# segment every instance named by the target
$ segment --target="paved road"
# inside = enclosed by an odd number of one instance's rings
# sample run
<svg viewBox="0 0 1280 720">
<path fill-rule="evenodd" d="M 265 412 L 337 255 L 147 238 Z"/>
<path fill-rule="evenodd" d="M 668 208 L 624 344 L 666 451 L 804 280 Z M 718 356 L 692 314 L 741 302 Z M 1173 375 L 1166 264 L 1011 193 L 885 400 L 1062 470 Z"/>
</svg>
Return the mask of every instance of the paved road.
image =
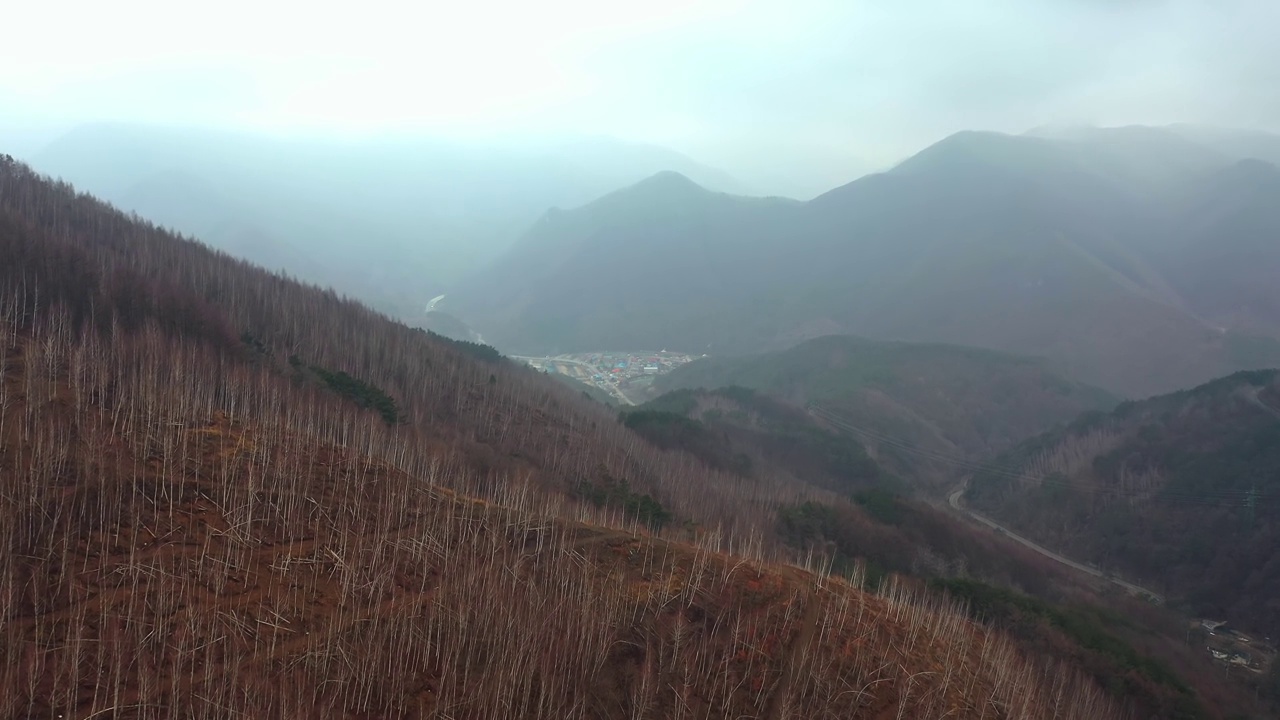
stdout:
<svg viewBox="0 0 1280 720">
<path fill-rule="evenodd" d="M 1158 604 L 1164 604 L 1164 596 L 1142 587 L 1107 575 L 1098 569 L 1079 563 L 1047 549 L 1028 539 L 1015 533 L 994 521 L 963 506 L 960 501 L 968 483 L 967 476 L 948 497 L 949 504 L 954 509 L 967 515 L 977 521 L 1002 533 L 1017 542 L 1046 557 L 1077 570 L 1113 583 L 1138 596 L 1150 596 Z"/>
</svg>

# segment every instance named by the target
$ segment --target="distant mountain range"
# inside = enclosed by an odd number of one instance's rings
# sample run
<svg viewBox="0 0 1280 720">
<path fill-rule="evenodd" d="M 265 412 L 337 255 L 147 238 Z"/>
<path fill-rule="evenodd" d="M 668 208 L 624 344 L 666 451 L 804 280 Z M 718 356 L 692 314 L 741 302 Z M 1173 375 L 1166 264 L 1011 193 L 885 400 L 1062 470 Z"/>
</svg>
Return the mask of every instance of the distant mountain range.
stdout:
<svg viewBox="0 0 1280 720">
<path fill-rule="evenodd" d="M 316 141 L 120 125 L 93 125 L 76 129 L 32 156 L 33 167 L 227 252 L 356 297 L 408 322 L 523 353 L 662 347 L 721 356 L 777 350 L 826 334 L 853 334 L 875 339 L 966 345 L 1046 358 L 1055 372 L 1135 398 L 1185 387 L 1237 370 L 1280 364 L 1280 136 L 1200 127 L 1043 128 L 1018 136 L 966 131 L 945 139 L 887 172 L 860 179 L 807 202 L 743 196 L 734 180 L 668 149 L 595 138 L 488 141 L 473 144 L 423 140 Z M 425 301 L 448 289 L 440 319 L 423 316 Z"/>
<path fill-rule="evenodd" d="M 1021 137 L 968 131 L 945 139 L 885 173 L 868 176 L 807 202 L 741 197 L 712 191 L 679 174 L 665 172 L 579 208 L 545 214 L 508 253 L 450 297 L 450 309 L 501 347 L 526 352 L 562 352 L 609 347 L 666 347 L 709 354 L 735 354 L 783 348 L 810 337 L 845 332 L 878 339 L 953 343 L 1044 357 L 1060 372 L 1121 395 L 1142 396 L 1192 385 L 1235 370 L 1280 364 L 1280 172 L 1273 164 L 1274 137 L 1199 129 L 1133 127 L 1032 133 Z"/>
<path fill-rule="evenodd" d="M 28 158 L 36 170 L 65 180 L 121 208 L 253 262 L 355 295 L 394 315 L 412 319 L 426 301 L 498 255 L 548 208 L 577 206 L 663 170 L 676 170 L 712 187 L 730 190 L 739 187 L 730 177 L 665 148 L 596 137 L 513 138 L 469 142 L 427 138 L 397 138 L 359 141 L 314 140 L 118 124 L 79 126 Z"/>
</svg>

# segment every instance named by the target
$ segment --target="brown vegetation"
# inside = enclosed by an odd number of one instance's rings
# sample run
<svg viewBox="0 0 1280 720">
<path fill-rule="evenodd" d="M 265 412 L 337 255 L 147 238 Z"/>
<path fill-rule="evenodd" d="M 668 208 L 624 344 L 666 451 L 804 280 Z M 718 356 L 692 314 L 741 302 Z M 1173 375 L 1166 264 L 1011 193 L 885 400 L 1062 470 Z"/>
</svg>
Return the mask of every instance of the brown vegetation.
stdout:
<svg viewBox="0 0 1280 720">
<path fill-rule="evenodd" d="M 873 595 L 842 579 L 763 562 L 776 507 L 828 494 L 710 471 L 690 456 L 655 450 L 614 421 L 610 412 L 506 362 L 480 362 L 444 342 L 389 321 L 345 299 L 255 269 L 112 211 L 0 160 L 0 556 L 0 717 L 413 717 L 1106 718 L 1114 712 L 1073 670 L 1029 661 L 1001 635 L 970 622 L 960 608 L 895 581 Z M 601 475 L 625 479 L 666 506 L 679 522 L 665 533 L 693 544 L 651 537 L 622 508 L 578 506 L 560 491 Z M 341 388 L 394 399 L 396 423 Z M 319 382 L 304 367 L 347 376 L 341 385 Z"/>
<path fill-rule="evenodd" d="M 255 715 L 261 717 L 942 717 L 948 715 L 1039 718 L 1052 706 L 1074 717 L 1096 717 L 1106 704 L 1068 673 L 1042 675 L 1001 638 L 968 622 L 962 613 L 893 585 L 876 598 L 840 580 L 563 520 L 543 496 L 508 488 L 502 506 L 460 498 L 432 483 L 437 474 L 415 477 L 371 459 L 356 447 L 316 446 L 296 433 L 229 420 L 226 405 L 196 398 L 200 386 L 184 374 L 173 375 L 168 394 L 125 382 L 115 387 L 118 398 L 137 398 L 131 409 L 103 400 L 106 386 L 79 349 L 39 330 L 6 351 L 6 445 L 4 585 L 0 716 L 139 717 Z M 175 411 L 185 405 L 209 421 L 193 422 Z"/>
</svg>

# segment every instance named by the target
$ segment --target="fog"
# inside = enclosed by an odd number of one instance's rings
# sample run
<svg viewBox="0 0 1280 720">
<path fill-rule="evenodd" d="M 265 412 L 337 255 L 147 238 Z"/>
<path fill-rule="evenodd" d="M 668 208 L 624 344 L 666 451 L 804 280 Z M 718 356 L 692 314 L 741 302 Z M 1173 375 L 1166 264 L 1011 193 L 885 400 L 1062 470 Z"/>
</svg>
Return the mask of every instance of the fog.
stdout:
<svg viewBox="0 0 1280 720">
<path fill-rule="evenodd" d="M 6 41 L 0 45 L 0 143 L 28 153 L 61 130 L 92 120 L 118 120 L 313 135 L 583 133 L 665 145 L 725 171 L 759 192 L 808 197 L 893 162 L 952 132 L 972 128 L 1018 132 L 1044 124 L 1204 123 L 1274 129 L 1280 126 L 1280 51 L 1269 41 L 1280 22 L 1280 5 L 1270 0 L 982 0 L 960 3 L 937 0 L 799 0 L 791 2 L 653 0 L 642 5 L 591 1 L 432 3 L 377 1 L 354 6 L 240 0 L 200 7 L 144 0 L 105 4 L 80 0 L 53 0 L 8 8 Z"/>
</svg>

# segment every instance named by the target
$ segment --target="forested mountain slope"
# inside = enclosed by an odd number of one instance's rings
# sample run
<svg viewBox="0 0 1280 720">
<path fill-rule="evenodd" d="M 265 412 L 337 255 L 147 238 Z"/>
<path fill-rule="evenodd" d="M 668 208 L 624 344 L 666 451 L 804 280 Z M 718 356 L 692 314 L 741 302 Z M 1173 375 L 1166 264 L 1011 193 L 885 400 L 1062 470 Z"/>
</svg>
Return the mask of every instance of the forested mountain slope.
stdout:
<svg viewBox="0 0 1280 720">
<path fill-rule="evenodd" d="M 1274 637 L 1280 629 L 1280 494 L 1280 370 L 1238 373 L 1191 390 L 1119 406 L 1113 413 L 1089 415 L 1067 428 L 1027 441 L 972 478 L 966 498 L 973 507 L 1070 556 L 1151 585 L 1193 614 L 1222 618 Z"/>
<path fill-rule="evenodd" d="M 472 718 L 973 716 L 1106 718 L 1117 711 L 1071 669 L 1041 665 L 951 606 L 892 584 L 874 596 L 845 581 L 761 562 L 760 555 L 780 550 L 768 529 L 778 506 L 804 499 L 841 500 L 824 491 L 720 473 L 682 452 L 657 450 L 616 421 L 611 411 L 501 359 L 485 346 L 445 341 L 394 323 L 334 294 L 283 279 L 126 217 L 4 158 L 0 162 L 0 457 L 0 714 L 7 716 L 140 717 L 437 717 Z"/>
<path fill-rule="evenodd" d="M 785 351 L 751 356 L 701 359 L 656 379 L 657 390 L 742 386 L 769 392 L 801 406 L 811 403 L 863 431 L 858 437 L 883 465 L 907 479 L 940 488 L 954 477 L 955 467 L 935 458 L 953 458 L 976 462 L 1087 411 L 1111 409 L 1117 401 L 1105 391 L 1070 380 L 1053 371 L 1044 361 L 979 349 L 945 345 L 874 341 L 850 336 L 830 336 L 809 340 Z"/>
<path fill-rule="evenodd" d="M 871 460 L 861 446 L 861 437 L 846 426 L 762 392 L 732 385 L 714 390 L 676 390 L 621 414 L 620 421 L 657 445 L 687 451 L 745 479 L 773 475 L 818 485 L 852 500 L 852 504 L 813 500 L 778 508 L 777 529 L 784 542 L 801 550 L 822 553 L 838 573 L 854 570 L 873 579 L 892 573 L 917 577 L 970 605 L 971 615 L 1008 631 L 1037 652 L 1070 657 L 1140 717 L 1189 718 L 1206 716 L 1205 706 L 1215 706 L 1225 715 L 1246 710 L 1232 696 L 1252 692 L 1247 679 L 1243 688 L 1232 689 L 1198 643 L 1185 644 L 1186 617 L 1140 600 L 1108 594 L 1109 584 L 1049 560 L 1018 543 L 945 510 Z M 1195 678 L 1195 691 L 1180 678 Z M 1099 594 L 1085 590 L 1092 584 Z"/>
</svg>

